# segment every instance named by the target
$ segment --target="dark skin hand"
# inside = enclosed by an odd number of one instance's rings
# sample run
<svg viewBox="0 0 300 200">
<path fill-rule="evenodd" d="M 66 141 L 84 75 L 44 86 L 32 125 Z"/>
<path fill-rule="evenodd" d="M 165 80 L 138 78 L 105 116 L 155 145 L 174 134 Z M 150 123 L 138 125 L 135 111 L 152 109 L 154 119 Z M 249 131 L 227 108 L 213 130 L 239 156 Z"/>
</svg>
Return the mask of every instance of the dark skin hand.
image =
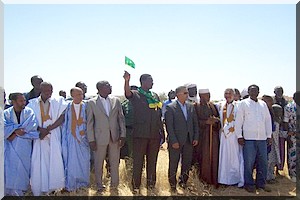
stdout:
<svg viewBox="0 0 300 200">
<path fill-rule="evenodd" d="M 64 119 L 65 117 L 63 113 L 54 123 L 50 125 L 46 128 L 39 127 L 38 130 L 40 133 L 40 139 L 42 140 L 49 134 L 51 134 L 50 131 L 58 127 L 64 122 Z"/>
<path fill-rule="evenodd" d="M 177 149 L 179 149 L 179 143 L 177 142 L 173 144 L 172 143 L 172 148 Z"/>
<path fill-rule="evenodd" d="M 219 121 L 219 119 L 218 118 L 210 117 L 212 118 L 208 118 L 206 121 L 206 124 L 209 125 L 213 125 Z"/>
<path fill-rule="evenodd" d="M 267 138 L 267 144 L 269 147 L 272 143 L 272 138 Z"/>
<path fill-rule="evenodd" d="M 193 140 L 192 144 L 193 146 L 197 146 L 198 144 L 198 140 Z"/>
<path fill-rule="evenodd" d="M 125 143 L 125 139 L 127 138 L 124 137 L 120 137 L 119 144 L 120 148 L 122 148 L 123 147 Z"/>
<path fill-rule="evenodd" d="M 94 141 L 90 142 L 89 141 L 90 148 L 92 151 L 96 151 L 97 149 L 96 142 Z"/>
<path fill-rule="evenodd" d="M 22 136 L 26 133 L 24 129 L 17 129 L 13 132 L 15 132 L 17 136 Z"/>
<path fill-rule="evenodd" d="M 25 133 L 24 129 L 17 129 L 12 133 L 14 134 L 12 134 L 7 138 L 9 141 L 13 141 L 17 136 L 23 136 L 26 132 Z"/>
<path fill-rule="evenodd" d="M 7 140 L 11 142 L 12 141 L 17 137 L 16 133 L 14 131 L 14 133 L 10 135 L 7 139 Z"/>
<path fill-rule="evenodd" d="M 38 131 L 40 132 L 39 138 L 42 140 L 49 134 L 51 133 L 46 129 L 47 128 L 38 127 Z"/>
<path fill-rule="evenodd" d="M 65 119 L 65 115 L 63 114 L 51 125 L 50 125 L 46 128 L 49 132 L 54 129 L 61 125 L 61 123 L 62 125 Z"/>
<path fill-rule="evenodd" d="M 172 143 L 172 148 L 177 149 L 179 149 L 180 146 L 178 142 L 173 144 Z M 197 146 L 198 145 L 198 141 L 197 140 L 193 140 L 192 144 L 193 146 Z"/>
<path fill-rule="evenodd" d="M 90 142 L 89 141 L 90 148 L 92 151 L 96 151 L 97 149 L 96 142 L 94 141 Z M 125 142 L 126 137 L 125 139 L 125 137 L 120 137 L 119 144 L 120 148 L 124 146 Z"/>
<path fill-rule="evenodd" d="M 245 142 L 244 138 L 238 138 L 238 143 L 243 146 L 245 143 Z"/>
</svg>

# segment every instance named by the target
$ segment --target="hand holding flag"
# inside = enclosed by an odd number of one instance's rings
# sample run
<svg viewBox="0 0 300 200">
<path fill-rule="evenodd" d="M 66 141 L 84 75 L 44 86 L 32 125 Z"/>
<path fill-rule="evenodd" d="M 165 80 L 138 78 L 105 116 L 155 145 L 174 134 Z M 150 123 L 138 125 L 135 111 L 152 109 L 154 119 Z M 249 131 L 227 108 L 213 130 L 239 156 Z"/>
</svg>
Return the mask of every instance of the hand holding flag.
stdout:
<svg viewBox="0 0 300 200">
<path fill-rule="evenodd" d="M 125 81 L 129 81 L 130 79 L 130 75 L 125 69 L 123 77 L 125 80 Z"/>
</svg>

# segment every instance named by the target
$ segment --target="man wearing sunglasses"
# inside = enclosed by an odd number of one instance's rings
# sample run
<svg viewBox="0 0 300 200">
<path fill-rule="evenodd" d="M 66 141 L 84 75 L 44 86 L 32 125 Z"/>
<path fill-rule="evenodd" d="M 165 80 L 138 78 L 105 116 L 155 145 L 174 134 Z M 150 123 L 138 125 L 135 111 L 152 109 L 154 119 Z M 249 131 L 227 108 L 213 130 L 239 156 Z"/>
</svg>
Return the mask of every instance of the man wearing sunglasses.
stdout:
<svg viewBox="0 0 300 200">
<path fill-rule="evenodd" d="M 168 176 L 171 189 L 171 192 L 176 192 L 176 183 L 177 185 L 176 176 L 180 157 L 182 158 L 181 165 L 181 173 L 179 179 L 179 186 L 186 190 L 189 171 L 191 166 L 193 153 L 193 147 L 198 144 L 199 135 L 198 122 L 196 113 L 193 104 L 187 101 L 189 92 L 185 86 L 181 86 L 176 88 L 176 92 L 177 100 L 167 105 L 166 110 L 165 116 L 166 124 L 166 129 L 168 134 L 167 138 L 168 142 L 169 158 L 169 165 Z"/>
</svg>

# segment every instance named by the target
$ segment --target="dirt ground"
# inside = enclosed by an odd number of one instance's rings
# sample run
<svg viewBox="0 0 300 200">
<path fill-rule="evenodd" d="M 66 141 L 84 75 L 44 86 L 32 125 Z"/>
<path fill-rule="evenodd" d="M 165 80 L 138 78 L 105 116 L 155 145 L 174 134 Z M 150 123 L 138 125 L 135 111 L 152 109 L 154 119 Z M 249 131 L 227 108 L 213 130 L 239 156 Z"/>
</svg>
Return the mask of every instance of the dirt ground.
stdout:
<svg viewBox="0 0 300 200">
<path fill-rule="evenodd" d="M 157 169 L 157 180 L 156 187 L 153 191 L 148 191 L 145 186 L 146 179 L 145 178 L 145 169 L 142 177 L 142 183 L 140 196 L 291 196 L 289 197 L 296 196 L 296 184 L 290 181 L 288 176 L 287 165 L 286 163 L 284 170 L 281 172 L 281 176 L 277 176 L 278 183 L 268 185 L 272 188 L 272 192 L 257 191 L 256 193 L 249 193 L 243 189 L 232 186 L 224 187 L 226 186 L 221 186 L 217 189 L 214 188 L 200 181 L 195 174 L 195 170 L 191 170 L 190 177 L 188 183 L 188 189 L 184 190 L 178 189 L 178 194 L 171 194 L 169 185 L 167 177 L 168 165 L 168 152 L 166 148 L 166 144 L 164 144 L 164 148 L 160 150 L 158 158 Z M 91 187 L 77 190 L 76 192 L 66 193 L 57 192 L 52 195 L 59 196 L 134 196 L 131 191 L 131 175 L 126 171 L 125 166 L 125 161 L 121 159 L 120 166 L 120 184 L 118 190 L 110 190 L 108 186 L 109 186 L 109 178 L 106 177 L 106 172 L 104 172 L 104 183 L 107 187 L 103 193 L 97 193 L 96 188 L 94 174 L 95 173 L 91 173 Z M 179 174 L 180 167 L 179 166 L 178 173 Z"/>
</svg>

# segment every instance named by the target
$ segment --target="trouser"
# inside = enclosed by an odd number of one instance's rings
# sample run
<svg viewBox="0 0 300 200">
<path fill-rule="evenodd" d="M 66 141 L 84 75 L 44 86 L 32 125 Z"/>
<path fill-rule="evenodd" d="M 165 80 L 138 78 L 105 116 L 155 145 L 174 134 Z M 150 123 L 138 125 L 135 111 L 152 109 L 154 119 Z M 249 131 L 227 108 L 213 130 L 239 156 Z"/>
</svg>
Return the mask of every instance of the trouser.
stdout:
<svg viewBox="0 0 300 200">
<path fill-rule="evenodd" d="M 178 149 L 174 149 L 171 145 L 172 144 L 168 144 L 169 156 L 169 165 L 168 176 L 169 182 L 171 187 L 176 187 L 176 182 L 177 184 L 176 177 L 177 172 L 178 168 L 178 164 L 181 156 L 181 173 L 179 179 L 180 183 L 182 183 L 186 184 L 188 177 L 189 171 L 191 167 L 193 151 L 193 146 L 187 141 L 185 144 Z"/>
<path fill-rule="evenodd" d="M 90 170 L 92 171 L 94 167 L 94 151 L 90 151 Z"/>
<path fill-rule="evenodd" d="M 267 167 L 268 163 L 267 158 L 267 141 L 265 140 L 245 140 L 245 144 L 243 148 L 244 164 L 244 174 L 245 182 L 244 186 L 247 187 L 252 187 L 254 186 L 253 173 L 253 168 L 255 161 L 256 163 L 256 186 L 259 188 L 264 187 L 266 183 L 267 171 Z"/>
<path fill-rule="evenodd" d="M 97 149 L 94 153 L 95 167 L 95 173 L 97 185 L 100 189 L 103 186 L 102 182 L 103 170 L 103 166 L 108 150 L 109 163 L 111 178 L 111 186 L 118 186 L 119 182 L 119 161 L 120 151 L 119 142 L 117 142 L 113 143 L 111 139 L 110 140 L 108 145 L 97 145 Z"/>
<path fill-rule="evenodd" d="M 144 155 L 146 155 L 146 165 L 147 183 L 147 187 L 154 187 L 156 182 L 156 167 L 158 154 L 160 147 L 160 139 L 137 138 L 136 138 L 133 138 L 133 175 L 132 184 L 134 189 L 138 189 L 140 187 L 141 183 L 141 178 L 144 159 Z"/>
<path fill-rule="evenodd" d="M 133 129 L 131 128 L 126 127 L 126 138 L 124 146 L 121 148 L 120 155 L 120 159 L 132 158 L 133 156 L 132 150 L 133 146 L 132 135 Z"/>
</svg>

